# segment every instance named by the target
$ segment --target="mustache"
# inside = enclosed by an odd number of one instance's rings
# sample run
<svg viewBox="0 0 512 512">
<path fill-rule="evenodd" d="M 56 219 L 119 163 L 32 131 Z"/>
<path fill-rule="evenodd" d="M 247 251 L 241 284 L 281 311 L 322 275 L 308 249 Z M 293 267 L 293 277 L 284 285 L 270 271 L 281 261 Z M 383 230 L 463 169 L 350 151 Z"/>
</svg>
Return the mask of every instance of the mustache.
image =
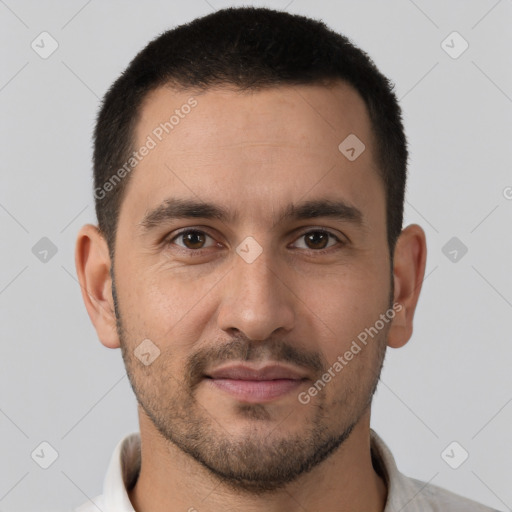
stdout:
<svg viewBox="0 0 512 512">
<path fill-rule="evenodd" d="M 260 341 L 254 341 L 241 335 L 230 341 L 217 345 L 200 349 L 190 357 L 186 365 L 186 370 L 185 374 L 189 385 L 192 390 L 201 382 L 207 369 L 229 361 L 254 362 L 264 360 L 275 362 L 286 362 L 311 371 L 315 374 L 323 374 L 328 365 L 320 353 L 299 348 L 288 342 L 280 339 Z"/>
</svg>

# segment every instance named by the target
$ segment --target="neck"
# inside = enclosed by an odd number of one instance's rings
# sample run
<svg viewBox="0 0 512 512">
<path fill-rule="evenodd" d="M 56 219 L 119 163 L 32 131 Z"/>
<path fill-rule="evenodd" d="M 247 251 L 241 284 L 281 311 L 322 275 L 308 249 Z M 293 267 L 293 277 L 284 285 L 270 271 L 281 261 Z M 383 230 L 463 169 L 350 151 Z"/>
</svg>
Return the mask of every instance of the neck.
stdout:
<svg viewBox="0 0 512 512">
<path fill-rule="evenodd" d="M 387 491 L 384 481 L 376 472 L 372 465 L 370 446 L 370 409 L 362 417 L 349 437 L 328 459 L 284 488 L 260 495 L 238 492 L 222 483 L 205 468 L 160 435 L 145 414 L 139 408 L 139 416 L 141 436 L 141 470 L 136 484 L 128 493 L 136 512 L 173 512 L 184 511 L 217 512 L 221 510 L 241 510 L 255 512 L 271 512 L 311 510 L 335 510 L 339 512 L 382 512 L 385 506 Z"/>
</svg>

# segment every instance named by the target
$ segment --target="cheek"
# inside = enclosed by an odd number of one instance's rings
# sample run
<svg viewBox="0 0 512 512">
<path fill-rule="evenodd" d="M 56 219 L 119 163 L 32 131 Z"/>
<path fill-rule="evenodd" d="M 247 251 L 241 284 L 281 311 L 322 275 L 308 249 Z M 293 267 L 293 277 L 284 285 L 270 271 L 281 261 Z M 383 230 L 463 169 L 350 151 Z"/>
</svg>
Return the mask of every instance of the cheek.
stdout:
<svg viewBox="0 0 512 512">
<path fill-rule="evenodd" d="M 206 324 L 213 314 L 214 308 L 212 302 L 214 287 L 214 282 L 210 283 L 210 279 L 191 279 L 184 276 L 178 276 L 174 273 L 151 269 L 139 277 L 133 277 L 125 283 L 124 290 L 125 294 L 119 298 L 122 308 L 123 319 L 130 336 L 136 333 L 152 340 L 164 350 L 168 346 L 177 355 L 181 352 L 181 348 L 189 350 L 191 346 L 199 340 Z M 136 276 L 135 272 L 127 275 Z"/>
<path fill-rule="evenodd" d="M 306 303 L 315 320 L 317 334 L 323 340 L 318 345 L 330 365 L 346 352 L 350 350 L 354 341 L 364 339 L 364 333 L 374 325 L 382 313 L 387 312 L 390 287 L 389 277 L 383 278 L 383 269 L 373 271 L 367 266 L 363 269 L 350 268 L 337 275 L 331 275 L 326 286 L 319 292 L 311 292 L 306 295 L 307 299 Z M 352 350 L 357 351 L 357 347 Z M 360 343 L 361 347 L 366 348 Z"/>
</svg>

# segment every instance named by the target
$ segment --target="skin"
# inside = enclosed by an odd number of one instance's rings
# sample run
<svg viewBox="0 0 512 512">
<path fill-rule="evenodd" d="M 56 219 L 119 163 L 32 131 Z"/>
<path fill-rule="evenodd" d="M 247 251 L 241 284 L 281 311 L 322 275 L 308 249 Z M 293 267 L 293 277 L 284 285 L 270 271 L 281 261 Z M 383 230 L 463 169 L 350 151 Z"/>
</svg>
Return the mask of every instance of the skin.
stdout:
<svg viewBox="0 0 512 512">
<path fill-rule="evenodd" d="M 412 336 L 413 318 L 425 272 L 426 244 L 424 231 L 414 223 L 403 230 L 396 245 L 392 270 L 386 236 L 384 187 L 377 172 L 374 139 L 365 103 L 351 86 L 340 82 L 329 86 L 285 86 L 243 93 L 221 87 L 197 94 L 163 87 L 147 95 L 137 127 L 135 147 L 141 146 L 154 129 L 193 95 L 199 104 L 143 160 L 132 173 L 120 211 L 114 262 L 110 260 L 107 244 L 96 226 L 84 225 L 77 239 L 76 264 L 85 304 L 102 344 L 113 349 L 121 347 L 130 381 L 138 399 L 143 462 L 139 478 L 129 495 L 136 511 L 222 510 L 277 511 L 304 510 L 383 511 L 387 494 L 385 483 L 372 466 L 370 451 L 370 405 L 387 347 L 401 348 Z M 280 361 L 291 352 L 289 363 L 306 377 L 298 389 L 265 403 L 245 403 L 211 384 L 202 372 L 225 363 L 247 360 L 252 364 Z M 298 392 L 305 391 L 348 349 L 359 333 L 371 326 L 396 302 L 402 309 L 308 404 L 299 403 Z M 146 214 L 170 198 L 192 199 L 221 206 L 235 214 L 232 219 L 190 218 L 168 219 L 145 230 L 141 224 Z M 330 217 L 279 220 L 279 212 L 291 203 L 325 198 L 344 201 L 362 212 L 362 224 Z M 367 146 L 364 152 L 352 163 L 338 149 L 338 145 L 352 132 Z M 132 352 L 146 338 L 159 348 L 160 356 L 147 367 Z M 249 236 L 256 240 L 263 252 L 250 264 L 235 249 Z M 183 227 L 204 231 L 209 237 L 176 237 Z M 112 293 L 111 267 L 114 263 L 116 305 Z M 319 228 L 330 232 L 333 238 L 317 234 Z M 305 470 L 291 474 L 301 464 Z"/>
</svg>

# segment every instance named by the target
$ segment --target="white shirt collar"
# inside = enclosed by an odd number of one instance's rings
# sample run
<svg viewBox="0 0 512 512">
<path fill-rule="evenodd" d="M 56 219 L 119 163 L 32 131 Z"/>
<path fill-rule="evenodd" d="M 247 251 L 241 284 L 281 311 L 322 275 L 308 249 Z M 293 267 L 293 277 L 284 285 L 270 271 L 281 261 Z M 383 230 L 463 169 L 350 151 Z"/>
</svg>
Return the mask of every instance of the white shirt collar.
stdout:
<svg viewBox="0 0 512 512">
<path fill-rule="evenodd" d="M 117 444 L 111 459 L 104 482 L 103 498 L 104 500 L 104 512 L 110 511 L 123 512 L 135 512 L 127 493 L 127 489 L 134 485 L 138 476 L 140 468 L 140 434 L 136 432 L 128 435 Z"/>
<path fill-rule="evenodd" d="M 370 441 L 372 460 L 376 471 L 382 476 L 387 488 L 387 499 L 384 512 L 391 512 L 402 509 L 407 505 L 407 512 L 424 512 L 440 510 L 440 506 L 449 506 L 450 512 L 483 512 L 493 510 L 461 496 L 456 495 L 444 489 L 406 476 L 399 472 L 394 458 L 388 447 L 372 428 L 370 430 Z M 104 482 L 103 495 L 75 510 L 75 512 L 111 512 L 135 512 L 128 495 L 128 491 L 136 482 L 140 468 L 140 434 L 136 432 L 128 435 L 118 443 L 112 456 Z"/>
</svg>

